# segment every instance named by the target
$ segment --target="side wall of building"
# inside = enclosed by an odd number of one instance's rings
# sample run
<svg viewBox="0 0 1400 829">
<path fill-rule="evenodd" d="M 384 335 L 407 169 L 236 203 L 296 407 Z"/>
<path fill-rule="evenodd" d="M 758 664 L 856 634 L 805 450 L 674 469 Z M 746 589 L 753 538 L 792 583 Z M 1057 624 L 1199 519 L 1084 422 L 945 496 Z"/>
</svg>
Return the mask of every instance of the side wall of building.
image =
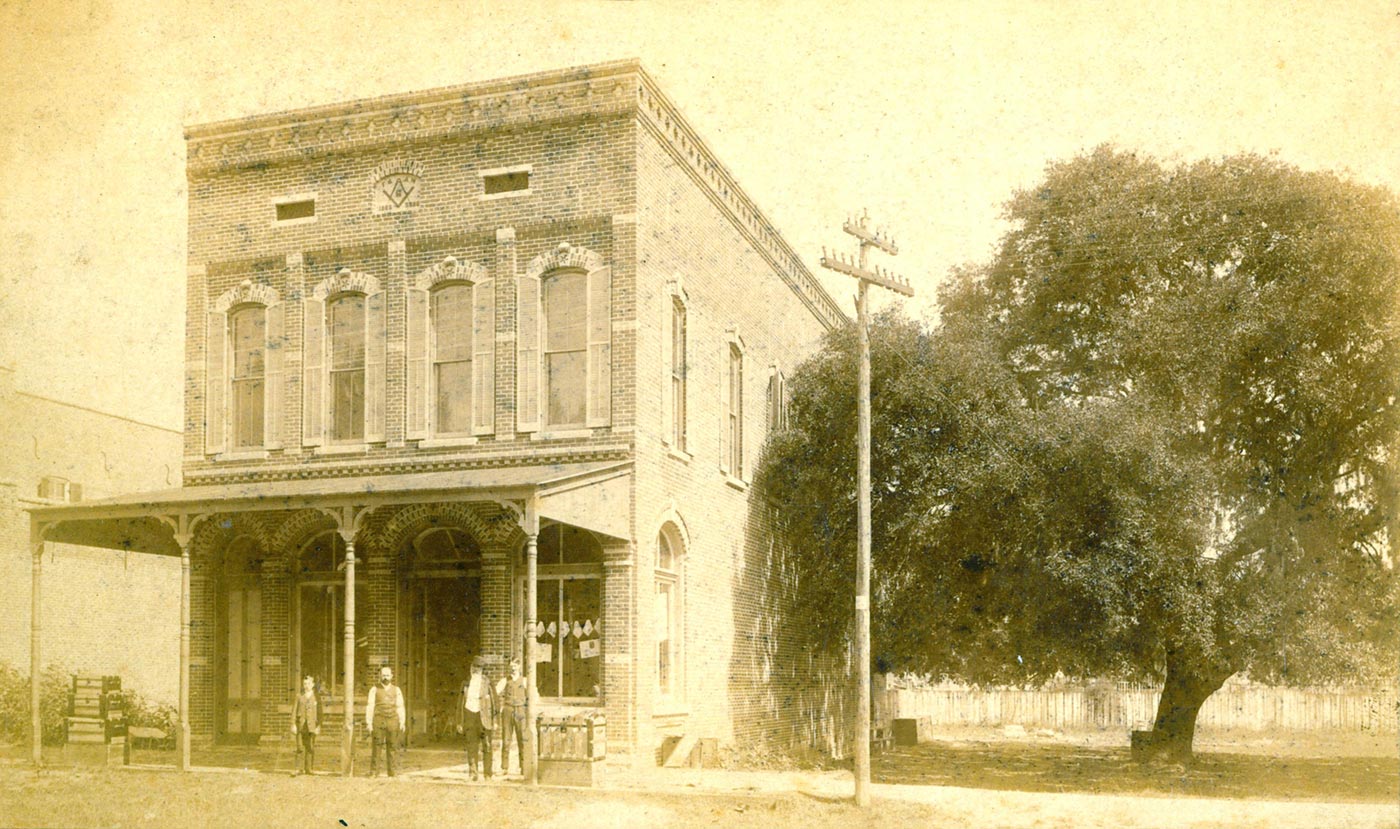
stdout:
<svg viewBox="0 0 1400 829">
<path fill-rule="evenodd" d="M 824 327 L 740 227 L 727 206 L 699 181 L 693 162 L 656 133 L 643 131 L 639 144 L 639 379 L 637 455 L 637 537 L 643 647 L 639 683 L 646 701 L 641 710 L 653 745 L 681 732 L 742 745 L 807 746 L 830 752 L 846 710 L 827 675 L 844 667 L 819 664 L 790 645 L 787 601 L 793 586 L 785 574 L 782 548 L 771 532 L 776 509 L 754 487 L 753 479 L 769 429 L 771 379 L 778 371 L 788 374 L 818 346 Z M 683 573 L 683 691 L 669 699 L 657 694 L 655 573 L 658 531 L 668 522 L 679 524 L 686 543 Z M 669 443 L 671 410 L 662 400 L 672 375 L 667 360 L 671 307 L 679 291 L 686 309 L 686 428 L 684 452 Z M 723 386 L 727 381 L 730 349 L 737 345 L 743 356 L 743 469 L 736 475 L 722 469 Z"/>
<path fill-rule="evenodd" d="M 7 371 L 0 371 L 0 420 L 5 420 L 5 451 L 0 457 L 0 609 L 0 660 L 29 673 L 32 556 L 27 508 L 54 502 L 40 498 L 40 480 L 51 476 L 81 486 L 84 501 L 130 491 L 179 486 L 180 435 L 176 432 L 14 390 Z M 174 703 L 178 688 L 179 560 L 64 544 L 47 544 L 42 562 L 41 658 L 44 665 L 121 676 L 125 686 L 156 700 Z"/>
</svg>

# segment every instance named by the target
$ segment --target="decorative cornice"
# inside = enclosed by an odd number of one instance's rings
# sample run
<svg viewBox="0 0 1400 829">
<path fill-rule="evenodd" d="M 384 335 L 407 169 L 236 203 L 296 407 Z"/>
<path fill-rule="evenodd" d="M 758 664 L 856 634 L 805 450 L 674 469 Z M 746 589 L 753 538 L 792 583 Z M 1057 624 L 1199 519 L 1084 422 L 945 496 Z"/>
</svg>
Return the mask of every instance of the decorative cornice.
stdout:
<svg viewBox="0 0 1400 829">
<path fill-rule="evenodd" d="M 828 329 L 844 324 L 849 319 L 768 220 L 635 59 L 330 105 L 195 126 L 186 129 L 188 176 L 195 177 L 203 173 L 470 132 L 519 125 L 537 125 L 556 120 L 636 113 L 639 122 L 663 145 Z"/>
<path fill-rule="evenodd" d="M 630 60 L 368 99 L 187 127 L 187 171 L 190 176 L 226 169 L 429 138 L 456 133 L 584 116 L 622 114 L 634 108 L 639 62 Z"/>
<path fill-rule="evenodd" d="M 748 239 L 821 322 L 829 329 L 845 324 L 848 318 L 721 162 L 712 153 L 651 78 L 639 68 L 638 104 L 639 120 L 662 144 Z"/>
</svg>

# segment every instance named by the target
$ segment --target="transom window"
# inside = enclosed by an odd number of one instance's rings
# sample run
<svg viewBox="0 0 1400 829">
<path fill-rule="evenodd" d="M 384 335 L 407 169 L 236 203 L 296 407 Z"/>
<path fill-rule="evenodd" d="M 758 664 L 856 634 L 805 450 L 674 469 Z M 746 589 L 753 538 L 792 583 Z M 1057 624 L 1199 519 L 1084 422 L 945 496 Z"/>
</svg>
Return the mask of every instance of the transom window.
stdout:
<svg viewBox="0 0 1400 829">
<path fill-rule="evenodd" d="M 230 314 L 230 335 L 232 343 L 232 401 L 231 422 L 234 448 L 239 449 L 260 447 L 264 444 L 266 311 L 262 305 L 243 307 Z"/>
<path fill-rule="evenodd" d="M 586 417 L 586 385 L 588 340 L 587 275 L 579 271 L 565 271 L 550 276 L 543 284 L 545 394 L 544 399 L 547 426 L 584 426 Z"/>
<path fill-rule="evenodd" d="M 365 295 L 346 293 L 328 302 L 327 316 L 330 338 L 330 437 L 333 442 L 358 442 L 364 440 L 365 406 Z"/>
<path fill-rule="evenodd" d="M 471 417 L 472 366 L 473 286 L 465 283 L 450 283 L 431 292 L 431 308 L 434 414 L 435 431 L 439 434 L 452 435 L 469 433 L 472 428 Z"/>
</svg>

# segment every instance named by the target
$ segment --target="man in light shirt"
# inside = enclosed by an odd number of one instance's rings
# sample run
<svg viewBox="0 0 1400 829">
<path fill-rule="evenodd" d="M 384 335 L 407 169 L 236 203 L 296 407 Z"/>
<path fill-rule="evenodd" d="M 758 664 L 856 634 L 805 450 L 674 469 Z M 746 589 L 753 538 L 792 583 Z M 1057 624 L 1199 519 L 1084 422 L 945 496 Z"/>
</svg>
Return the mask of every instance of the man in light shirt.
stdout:
<svg viewBox="0 0 1400 829">
<path fill-rule="evenodd" d="M 478 780 L 478 746 L 484 758 L 484 775 L 489 780 L 492 776 L 492 751 L 491 738 L 496 710 L 496 690 L 483 674 L 484 660 L 478 655 L 472 661 L 470 679 L 463 685 L 459 713 L 458 733 L 465 733 L 467 757 L 471 780 Z"/>
<path fill-rule="evenodd" d="M 380 683 L 369 690 L 365 711 L 366 725 L 372 735 L 372 747 L 370 777 L 376 777 L 380 747 L 384 745 L 386 774 L 390 777 L 394 776 L 394 754 L 400 734 L 404 730 L 406 716 L 405 705 L 402 692 L 392 681 L 393 673 L 390 667 L 385 666 L 380 670 Z"/>
</svg>

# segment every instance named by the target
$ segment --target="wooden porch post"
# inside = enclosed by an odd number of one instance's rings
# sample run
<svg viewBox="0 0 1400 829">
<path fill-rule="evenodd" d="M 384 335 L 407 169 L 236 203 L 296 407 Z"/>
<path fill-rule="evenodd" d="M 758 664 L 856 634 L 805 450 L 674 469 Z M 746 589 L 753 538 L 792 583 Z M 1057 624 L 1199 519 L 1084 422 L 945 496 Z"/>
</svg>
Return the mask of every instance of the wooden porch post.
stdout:
<svg viewBox="0 0 1400 829">
<path fill-rule="evenodd" d="M 346 555 L 345 559 L 344 638 L 344 730 L 342 750 L 342 772 L 345 777 L 353 776 L 353 740 L 355 720 L 354 694 L 355 632 L 355 544 L 352 531 L 348 527 L 343 533 L 350 533 L 345 539 Z"/>
<path fill-rule="evenodd" d="M 191 550 L 192 536 L 188 535 L 180 539 L 181 557 L 180 638 L 179 663 L 179 740 L 180 750 L 179 767 L 182 772 L 189 772 L 191 768 L 190 738 L 191 734 L 189 710 L 190 706 L 191 585 Z"/>
<path fill-rule="evenodd" d="M 525 657 L 527 674 L 526 737 L 526 754 L 522 769 L 527 783 L 534 786 L 538 781 L 537 719 L 539 711 L 539 696 L 537 690 L 536 634 L 537 614 L 537 558 L 538 516 L 535 503 L 532 498 L 526 505 L 524 527 L 526 535 L 526 594 L 524 611 Z"/>
<path fill-rule="evenodd" d="M 41 577 L 44 543 L 41 534 L 37 539 L 35 530 L 31 528 L 32 559 L 31 632 L 31 687 L 30 691 L 32 742 L 32 761 L 37 766 L 42 765 L 42 748 L 41 685 Z"/>
</svg>

